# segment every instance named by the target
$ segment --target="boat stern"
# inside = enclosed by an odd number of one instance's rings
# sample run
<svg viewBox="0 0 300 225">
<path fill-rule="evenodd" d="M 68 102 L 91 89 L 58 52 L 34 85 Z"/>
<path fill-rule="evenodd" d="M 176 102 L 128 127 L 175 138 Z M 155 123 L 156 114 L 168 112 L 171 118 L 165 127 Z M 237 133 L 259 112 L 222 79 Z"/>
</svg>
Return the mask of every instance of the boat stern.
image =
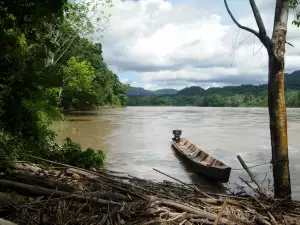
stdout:
<svg viewBox="0 0 300 225">
<path fill-rule="evenodd" d="M 180 137 L 182 133 L 182 130 L 173 130 L 173 133 L 174 137 L 172 139 L 173 141 L 178 142 L 182 139 Z"/>
</svg>

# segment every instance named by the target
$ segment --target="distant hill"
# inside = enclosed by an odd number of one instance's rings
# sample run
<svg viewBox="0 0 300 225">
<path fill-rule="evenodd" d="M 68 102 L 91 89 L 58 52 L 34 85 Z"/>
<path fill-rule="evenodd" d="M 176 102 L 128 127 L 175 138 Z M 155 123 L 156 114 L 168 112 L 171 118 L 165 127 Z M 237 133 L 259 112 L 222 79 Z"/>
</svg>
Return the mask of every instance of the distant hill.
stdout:
<svg viewBox="0 0 300 225">
<path fill-rule="evenodd" d="M 213 107 L 268 107 L 268 84 L 255 85 L 249 84 L 247 85 L 217 87 L 219 88 L 213 87 L 206 90 L 198 86 L 186 87 L 179 91 L 165 90 L 151 91 L 140 88 L 134 88 L 130 90 L 134 93 L 128 98 L 126 105 L 129 106 L 190 106 Z M 289 74 L 285 74 L 286 104 L 287 107 L 300 107 L 300 70 L 299 70 Z"/>
<path fill-rule="evenodd" d="M 232 86 L 216 87 L 209 88 L 206 90 L 198 86 L 193 86 L 185 88 L 179 91 L 178 91 L 176 95 L 187 96 L 205 96 L 213 94 L 231 95 L 234 94 L 255 93 L 259 93 L 267 91 L 268 86 L 267 84 L 255 85 L 249 84 L 245 84 L 247 85 Z M 285 75 L 285 89 L 288 90 L 300 90 L 300 69 L 289 74 L 287 72 Z"/>
<path fill-rule="evenodd" d="M 153 94 L 153 92 L 149 90 L 145 90 L 144 88 L 132 87 L 130 87 L 130 89 L 126 91 L 126 94 L 129 96 L 148 96 Z"/>
<path fill-rule="evenodd" d="M 177 95 L 186 96 L 202 95 L 205 91 L 204 89 L 198 86 L 190 86 L 192 87 L 188 87 L 181 90 L 177 92 Z"/>
<path fill-rule="evenodd" d="M 125 93 L 129 96 L 142 96 L 161 95 L 165 95 L 188 96 L 206 96 L 214 94 L 229 95 L 235 94 L 254 93 L 258 94 L 267 91 L 268 85 L 264 84 L 258 85 L 247 84 L 245 85 L 233 86 L 215 87 L 209 88 L 206 90 L 198 86 L 194 86 L 183 88 L 182 90 L 168 89 L 162 89 L 154 91 L 143 89 L 145 88 L 134 87 L 130 87 L 132 88 Z M 289 74 L 287 72 L 285 75 L 285 90 L 300 90 L 300 69 Z"/>
<path fill-rule="evenodd" d="M 173 89 L 160 89 L 155 91 L 147 90 L 143 88 L 136 87 L 132 87 L 125 93 L 129 96 L 142 96 L 159 95 L 172 95 L 177 93 L 178 91 L 179 90 Z"/>
<path fill-rule="evenodd" d="M 298 71 L 295 71 L 290 74 L 285 74 L 285 87 L 286 89 L 295 90 L 300 90 L 300 70 L 296 70 Z"/>
<path fill-rule="evenodd" d="M 155 91 L 154 90 L 154 94 L 161 95 L 172 95 L 177 93 L 179 91 L 175 89 L 160 89 Z"/>
</svg>

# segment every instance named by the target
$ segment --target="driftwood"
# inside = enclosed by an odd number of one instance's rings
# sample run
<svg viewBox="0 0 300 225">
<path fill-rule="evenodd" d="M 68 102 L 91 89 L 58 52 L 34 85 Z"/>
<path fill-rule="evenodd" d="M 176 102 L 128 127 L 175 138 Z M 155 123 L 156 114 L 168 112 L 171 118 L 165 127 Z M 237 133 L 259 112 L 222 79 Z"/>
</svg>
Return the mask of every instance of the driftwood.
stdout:
<svg viewBox="0 0 300 225">
<path fill-rule="evenodd" d="M 265 196 L 270 198 L 271 197 L 270 193 L 267 193 L 257 180 L 256 181 L 255 177 L 244 161 L 241 157 L 241 156 L 238 155 L 237 157 L 243 167 L 250 177 L 253 182 L 255 183 L 258 188 L 259 193 L 263 196 L 265 195 Z"/>
<path fill-rule="evenodd" d="M 213 221 L 217 219 L 217 215 L 207 212 L 198 209 L 191 206 L 189 206 L 174 202 L 172 201 L 162 200 L 157 203 L 167 206 L 172 207 L 173 207 L 180 210 L 188 212 L 192 214 L 194 214 L 201 217 L 206 218 Z M 220 219 L 219 221 L 224 224 L 228 224 L 228 220 L 226 219 Z"/>
<path fill-rule="evenodd" d="M 12 203 L 10 207 L 5 208 L 6 219 L 18 224 L 120 224 L 181 224 L 185 225 L 192 224 L 223 224 L 238 225 L 269 224 L 274 223 L 273 218 L 277 220 L 278 224 L 299 224 L 300 205 L 292 201 L 280 201 L 270 198 L 258 198 L 254 196 L 242 197 L 232 195 L 198 192 L 193 186 L 188 187 L 175 178 L 176 182 L 156 182 L 138 178 L 113 175 L 102 170 L 99 172 L 86 170 L 68 165 L 50 161 L 49 163 L 59 165 L 58 170 L 51 167 L 43 169 L 37 165 L 28 166 L 23 164 L 22 172 L 29 174 L 29 177 L 35 177 L 37 173 L 41 179 L 50 180 L 59 183 L 64 182 L 75 187 L 75 192 L 62 191 L 48 186 L 42 188 L 43 182 L 38 183 L 27 179 L 15 181 L 0 179 L 0 186 L 15 190 L 20 195 L 26 194 L 25 201 L 21 201 L 17 204 Z M 168 175 L 160 170 L 162 174 Z M 15 174 L 19 173 L 19 168 Z M 272 218 L 272 214 L 277 216 Z"/>
<path fill-rule="evenodd" d="M 52 189 L 56 189 L 58 190 L 70 192 L 74 192 L 75 190 L 74 186 L 67 184 L 62 183 L 45 177 L 41 177 L 36 175 L 27 174 L 15 173 L 11 173 L 7 175 L 2 177 L 2 179 L 18 182 L 34 185 Z"/>
<path fill-rule="evenodd" d="M 12 181 L 1 179 L 0 180 L 0 185 L 3 187 L 10 188 L 16 191 L 17 193 L 32 196 L 50 196 L 57 197 L 66 196 L 70 193 L 55 190 L 41 187 Z"/>
<path fill-rule="evenodd" d="M 270 193 L 266 192 L 262 187 L 257 181 L 252 173 L 241 157 L 238 155 L 237 157 L 239 160 L 241 164 L 248 174 L 253 182 L 257 185 L 259 193 L 264 196 L 268 197 L 269 198 L 271 197 Z M 277 222 L 274 217 L 271 213 L 272 212 L 267 211 L 267 213 L 273 225 L 277 225 Z M 265 208 L 265 206 L 254 196 L 251 197 L 263 208 Z M 245 181 L 241 178 L 240 178 L 241 180 L 253 189 L 253 188 L 249 183 Z"/>
<path fill-rule="evenodd" d="M 214 225 L 218 225 L 220 221 L 221 216 L 227 204 L 227 201 L 225 200 L 218 215 L 217 216 L 216 221 L 215 219 Z"/>
<path fill-rule="evenodd" d="M 11 181 L 0 179 L 0 185 L 4 187 L 11 188 L 12 188 L 16 191 L 24 194 L 38 196 L 42 196 L 63 197 L 71 197 L 78 200 L 90 200 L 97 203 L 106 204 L 111 204 L 120 205 L 120 203 L 105 200 L 96 198 L 93 198 L 93 194 L 89 193 L 85 195 L 84 193 L 78 195 L 67 192 L 60 191 L 41 187 L 22 183 Z"/>
<path fill-rule="evenodd" d="M 126 186 L 127 186 L 142 190 L 147 192 L 148 191 L 155 194 L 160 196 L 161 197 L 168 197 L 165 195 L 161 195 L 160 193 L 152 191 L 153 190 L 147 190 L 141 187 L 126 183 L 122 182 L 119 181 L 104 175 L 93 172 L 90 173 L 86 171 L 76 169 L 72 167 L 73 168 L 69 169 L 71 171 L 86 177 L 87 178 L 92 180 L 96 182 L 104 182 L 100 179 L 102 178 L 106 179 L 115 183 L 120 183 Z M 140 196 L 139 197 L 146 199 L 148 199 L 147 198 Z M 108 184 L 112 186 L 114 185 Z M 134 192 L 133 194 L 135 195 Z"/>
<path fill-rule="evenodd" d="M 96 192 L 92 192 L 86 193 L 86 196 L 91 196 L 101 198 L 110 199 L 114 201 L 124 201 L 129 199 L 128 197 L 122 194 L 116 192 L 110 191 L 94 191 Z"/>
<path fill-rule="evenodd" d="M 37 166 L 24 163 L 18 163 L 18 162 L 13 165 L 16 169 L 18 169 L 23 171 L 27 171 L 25 170 L 30 171 L 35 173 L 39 173 L 43 170 L 41 168 Z"/>
<path fill-rule="evenodd" d="M 16 224 L 11 222 L 3 219 L 1 217 L 0 220 L 0 225 L 18 225 Z"/>
<path fill-rule="evenodd" d="M 22 198 L 20 195 L 17 199 L 16 197 L 18 196 L 14 195 L 13 195 L 9 193 L 4 192 L 0 192 L 0 202 L 3 203 L 1 202 L 6 202 L 15 201 L 19 199 L 23 199 Z"/>
<path fill-rule="evenodd" d="M 155 170 L 155 171 L 160 173 L 174 180 L 175 180 L 184 185 L 197 192 L 201 193 L 201 194 L 206 196 L 207 197 L 212 198 L 207 194 L 205 193 L 200 191 L 196 186 L 189 185 L 183 182 L 178 179 L 171 176 L 158 170 L 154 168 L 152 169 Z"/>
</svg>

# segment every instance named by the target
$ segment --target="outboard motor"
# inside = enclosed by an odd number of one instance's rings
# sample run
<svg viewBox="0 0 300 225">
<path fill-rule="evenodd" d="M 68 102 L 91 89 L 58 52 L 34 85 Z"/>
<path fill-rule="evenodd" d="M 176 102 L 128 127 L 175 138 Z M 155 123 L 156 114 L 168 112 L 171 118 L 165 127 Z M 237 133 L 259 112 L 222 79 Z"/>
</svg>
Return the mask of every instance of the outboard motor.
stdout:
<svg viewBox="0 0 300 225">
<path fill-rule="evenodd" d="M 180 137 L 181 133 L 182 135 L 182 131 L 180 130 L 173 130 L 174 139 L 173 137 L 172 139 L 173 141 L 178 142 L 179 142 L 181 138 Z"/>
</svg>

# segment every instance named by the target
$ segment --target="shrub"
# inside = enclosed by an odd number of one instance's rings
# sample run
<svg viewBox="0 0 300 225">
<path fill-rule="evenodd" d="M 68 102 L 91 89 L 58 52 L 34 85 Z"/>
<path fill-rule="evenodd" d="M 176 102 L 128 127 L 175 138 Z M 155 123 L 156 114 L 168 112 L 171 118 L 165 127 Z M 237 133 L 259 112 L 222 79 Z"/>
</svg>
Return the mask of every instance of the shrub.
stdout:
<svg viewBox="0 0 300 225">
<path fill-rule="evenodd" d="M 16 135 L 12 136 L 0 130 L 0 171 L 7 172 L 11 170 L 12 166 L 12 162 L 19 160 L 33 160 L 25 156 L 24 153 L 44 158 L 50 160 L 71 165 L 87 169 L 93 168 L 98 169 L 104 165 L 105 154 L 101 151 L 90 148 L 83 150 L 79 144 L 74 142 L 70 138 L 66 138 L 65 142 L 62 147 L 61 147 L 54 143 L 53 136 L 47 136 L 49 140 L 44 140 L 44 142 L 39 142 L 25 141 L 20 134 L 20 136 Z"/>
<path fill-rule="evenodd" d="M 93 168 L 99 168 L 103 166 L 105 155 L 102 151 L 98 150 L 95 150 L 91 148 L 87 148 L 86 150 L 83 150 L 79 144 L 74 142 L 68 137 L 69 138 L 66 138 L 65 142 L 62 147 L 58 147 L 52 155 L 51 158 L 56 161 L 58 160 L 61 162 L 71 165 L 88 169 Z"/>
</svg>

